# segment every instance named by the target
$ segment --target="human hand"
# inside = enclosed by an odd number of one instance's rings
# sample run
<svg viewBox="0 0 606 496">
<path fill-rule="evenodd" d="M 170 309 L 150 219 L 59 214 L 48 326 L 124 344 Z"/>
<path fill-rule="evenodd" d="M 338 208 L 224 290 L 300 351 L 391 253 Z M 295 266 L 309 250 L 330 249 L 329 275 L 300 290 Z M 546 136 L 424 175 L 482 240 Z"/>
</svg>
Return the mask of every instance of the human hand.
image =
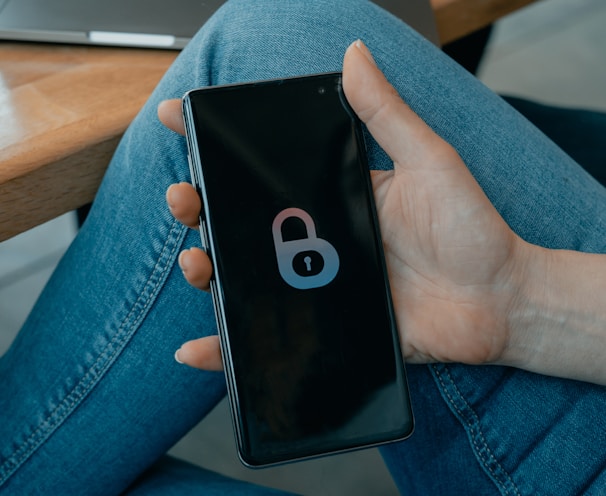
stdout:
<svg viewBox="0 0 606 496">
<path fill-rule="evenodd" d="M 512 232 L 490 203 L 454 149 L 433 132 L 400 98 L 378 69 L 364 45 L 356 41 L 346 52 L 343 69 L 343 88 L 350 104 L 377 141 L 394 161 L 394 171 L 373 171 L 372 178 L 398 326 L 404 355 L 408 362 L 453 361 L 477 364 L 499 362 L 507 346 L 510 332 L 509 317 L 516 295 L 519 253 L 527 245 Z M 178 360 L 208 370 L 222 367 L 217 336 L 187 342 L 178 352 Z M 199 199 L 191 185 L 172 185 L 166 195 L 174 216 L 186 225 L 195 228 L 200 207 Z M 201 249 L 193 249 L 181 254 L 179 262 L 187 280 L 196 288 L 207 289 L 212 268 L 209 260 Z M 159 109 L 159 117 L 168 127 L 183 134 L 184 130 L 179 101 L 167 101 Z"/>
<path fill-rule="evenodd" d="M 175 359 L 190 366 L 207 370 L 222 370 L 223 366 L 218 335 L 213 335 L 186 342 L 175 354 Z M 198 218 L 201 207 L 201 201 L 193 186 L 188 183 L 172 184 L 167 190 L 166 197 L 169 208 L 175 218 L 185 225 L 193 229 L 199 229 Z M 189 283 L 194 287 L 204 291 L 208 291 L 212 270 L 212 265 L 209 258 L 202 249 L 195 247 L 180 253 L 178 261 L 184 276 Z M 161 119 L 166 125 L 173 115 L 178 122 L 180 114 L 180 100 L 170 100 L 159 107 L 159 114 Z M 175 131 L 179 128 L 170 127 Z"/>
</svg>

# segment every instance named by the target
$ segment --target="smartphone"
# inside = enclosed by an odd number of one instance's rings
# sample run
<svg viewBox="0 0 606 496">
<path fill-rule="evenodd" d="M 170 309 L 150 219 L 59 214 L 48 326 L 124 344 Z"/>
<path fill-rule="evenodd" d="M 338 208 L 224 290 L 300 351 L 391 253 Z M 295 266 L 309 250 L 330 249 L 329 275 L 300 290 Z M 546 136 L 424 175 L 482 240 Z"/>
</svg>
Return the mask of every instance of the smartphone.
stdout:
<svg viewBox="0 0 606 496">
<path fill-rule="evenodd" d="M 412 431 L 413 421 L 405 371 L 395 321 L 365 151 L 362 127 L 345 99 L 339 72 L 302 77 L 199 89 L 185 94 L 183 105 L 192 180 L 204 203 L 200 218 L 201 241 L 213 263 L 214 273 L 211 283 L 239 456 L 245 465 L 259 467 L 381 444 L 406 438 Z"/>
</svg>

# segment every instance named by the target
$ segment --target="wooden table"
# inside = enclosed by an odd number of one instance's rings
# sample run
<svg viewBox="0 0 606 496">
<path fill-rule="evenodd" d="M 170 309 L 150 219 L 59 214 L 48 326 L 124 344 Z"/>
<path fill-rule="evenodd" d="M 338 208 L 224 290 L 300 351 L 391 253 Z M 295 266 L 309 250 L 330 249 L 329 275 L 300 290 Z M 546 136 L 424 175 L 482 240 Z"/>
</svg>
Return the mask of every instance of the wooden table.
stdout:
<svg viewBox="0 0 606 496">
<path fill-rule="evenodd" d="M 16 43 L 0 43 L 0 241 L 90 202 L 94 196 L 111 156 L 121 136 L 176 55 L 173 51 L 161 51 Z"/>
<path fill-rule="evenodd" d="M 66 212 L 88 203 L 92 200 L 112 154 L 121 136 L 177 54 L 173 51 L 104 48 L 0 42 L 0 242 Z M 459 38 L 534 0 L 431 0 L 442 43 Z"/>
</svg>

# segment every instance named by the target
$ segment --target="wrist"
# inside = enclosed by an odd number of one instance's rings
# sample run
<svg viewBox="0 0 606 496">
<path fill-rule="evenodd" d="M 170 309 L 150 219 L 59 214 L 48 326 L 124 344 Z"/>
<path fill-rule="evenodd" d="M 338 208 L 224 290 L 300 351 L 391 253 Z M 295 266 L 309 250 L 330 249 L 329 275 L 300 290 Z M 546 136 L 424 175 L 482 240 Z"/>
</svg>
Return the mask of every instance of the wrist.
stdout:
<svg viewBox="0 0 606 496">
<path fill-rule="evenodd" d="M 541 348 L 541 341 L 544 337 L 544 329 L 546 318 L 549 314 L 549 304 L 546 291 L 549 284 L 546 277 L 552 271 L 552 251 L 526 242 L 520 239 L 514 251 L 511 274 L 511 285 L 512 291 L 507 320 L 508 337 L 499 364 L 530 370 L 536 369 L 536 351 Z"/>
<path fill-rule="evenodd" d="M 512 272 L 516 290 L 508 316 L 508 338 L 499 363 L 543 374 L 597 383 L 606 385 L 606 363 L 603 359 L 603 351 L 606 347 L 606 306 L 603 301 L 606 290 L 606 264 L 604 255 L 590 254 L 565 250 L 549 250 L 520 241 L 519 251 L 515 257 L 515 268 Z"/>
</svg>

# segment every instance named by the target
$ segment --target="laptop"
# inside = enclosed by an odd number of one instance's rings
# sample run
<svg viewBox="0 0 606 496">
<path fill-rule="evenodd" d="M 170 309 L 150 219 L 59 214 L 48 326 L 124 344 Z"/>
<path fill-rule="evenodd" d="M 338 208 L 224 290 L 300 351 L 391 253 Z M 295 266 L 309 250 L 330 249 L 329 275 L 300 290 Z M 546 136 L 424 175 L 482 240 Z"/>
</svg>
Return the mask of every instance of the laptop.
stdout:
<svg viewBox="0 0 606 496">
<path fill-rule="evenodd" d="M 200 27 L 225 0 L 17 0 L 0 0 L 0 39 L 25 41 L 174 49 L 182 49 Z M 429 0 L 375 0 L 377 4 L 401 18 L 434 43 L 438 40 L 434 17 Z"/>
</svg>

